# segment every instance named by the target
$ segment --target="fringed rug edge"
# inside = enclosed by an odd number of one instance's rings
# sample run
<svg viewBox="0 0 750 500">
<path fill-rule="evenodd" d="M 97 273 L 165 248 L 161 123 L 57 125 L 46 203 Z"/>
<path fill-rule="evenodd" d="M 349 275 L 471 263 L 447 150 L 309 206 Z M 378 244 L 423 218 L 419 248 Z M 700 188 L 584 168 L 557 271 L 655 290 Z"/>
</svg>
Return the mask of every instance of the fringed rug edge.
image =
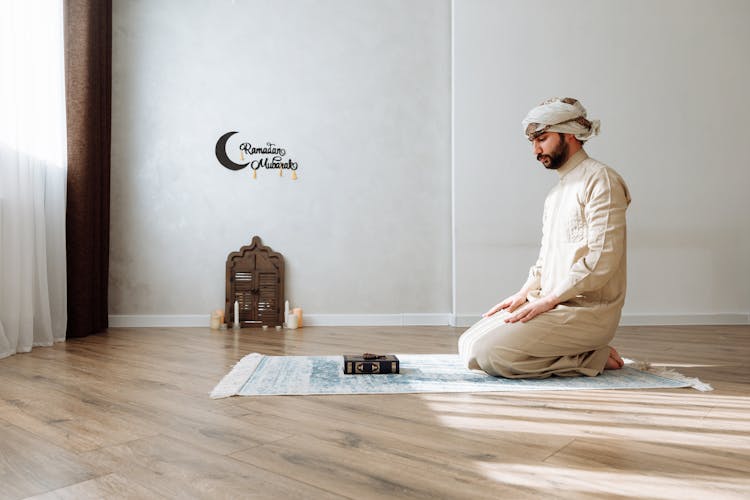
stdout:
<svg viewBox="0 0 750 500">
<path fill-rule="evenodd" d="M 245 356 L 235 364 L 229 373 L 223 377 L 221 381 L 214 387 L 210 394 L 210 399 L 219 399 L 237 395 L 247 381 L 257 368 L 264 355 L 257 353 L 252 353 Z"/>
<path fill-rule="evenodd" d="M 639 361 L 625 358 L 627 359 L 624 360 L 626 365 L 638 370 L 646 372 L 665 378 L 682 382 L 686 384 L 690 387 L 699 391 L 704 392 L 713 391 L 713 387 L 709 384 L 702 382 L 700 379 L 692 377 L 688 377 L 670 368 L 659 366 L 653 366 L 650 362 L 644 361 Z"/>
</svg>

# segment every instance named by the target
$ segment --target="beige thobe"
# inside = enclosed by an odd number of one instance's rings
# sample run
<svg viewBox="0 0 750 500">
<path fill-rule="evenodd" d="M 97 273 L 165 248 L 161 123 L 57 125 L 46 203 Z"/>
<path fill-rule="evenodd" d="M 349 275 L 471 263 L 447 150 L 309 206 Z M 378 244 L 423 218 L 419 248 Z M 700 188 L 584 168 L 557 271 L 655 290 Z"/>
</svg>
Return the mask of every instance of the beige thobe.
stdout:
<svg viewBox="0 0 750 500">
<path fill-rule="evenodd" d="M 492 375 L 514 378 L 541 378 L 553 375 L 570 376 L 582 374 L 592 376 L 601 374 L 609 355 L 609 344 L 618 325 L 626 292 L 626 209 L 630 202 L 629 191 L 622 178 L 614 170 L 591 158 L 581 148 L 558 170 L 559 182 L 548 194 L 544 207 L 542 243 L 537 262 L 530 270 L 526 286 L 530 291 L 527 298 L 531 302 L 552 292 L 559 297 L 560 304 L 525 323 L 504 323 L 508 313 L 504 310 L 481 320 L 465 332 L 459 340 L 459 354 L 468 368 L 482 370 Z"/>
</svg>

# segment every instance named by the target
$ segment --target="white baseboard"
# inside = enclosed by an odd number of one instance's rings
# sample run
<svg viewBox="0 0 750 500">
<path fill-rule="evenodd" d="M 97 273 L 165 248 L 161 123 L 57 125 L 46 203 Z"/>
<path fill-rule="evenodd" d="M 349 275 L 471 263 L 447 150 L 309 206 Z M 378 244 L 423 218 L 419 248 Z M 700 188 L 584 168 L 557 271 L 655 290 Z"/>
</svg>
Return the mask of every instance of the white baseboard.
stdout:
<svg viewBox="0 0 750 500">
<path fill-rule="evenodd" d="M 305 314 L 303 318 L 305 326 L 442 326 L 449 325 L 452 315 L 448 313 L 398 313 L 394 314 Z M 210 320 L 208 313 L 197 315 L 109 315 L 109 327 L 208 327 Z"/>
<path fill-rule="evenodd" d="M 305 325 L 316 326 L 442 326 L 449 325 L 451 314 L 447 313 L 398 313 L 394 314 L 309 314 L 304 316 L 304 321 Z"/>
<path fill-rule="evenodd" d="M 623 314 L 620 322 L 620 326 L 649 326 L 692 325 L 745 325 L 750 324 L 750 313 L 695 313 L 693 314 Z M 481 314 L 474 315 L 455 315 L 453 325 L 459 327 L 467 327 L 472 325 L 481 319 Z"/>
<path fill-rule="evenodd" d="M 201 314 L 199 315 L 108 315 L 109 327 L 206 327 L 210 326 L 210 314 Z"/>
<path fill-rule="evenodd" d="M 304 324 L 310 326 L 446 326 L 467 327 L 472 325 L 480 319 L 482 315 L 454 315 L 447 313 L 398 313 L 394 314 L 304 314 Z M 694 314 L 623 314 L 620 326 L 695 325 L 750 325 L 750 313 L 696 313 Z M 199 315 L 109 315 L 109 327 L 209 327 L 209 314 Z"/>
<path fill-rule="evenodd" d="M 693 314 L 623 314 L 620 323 L 621 326 L 655 326 L 686 325 L 745 325 L 750 324 L 750 313 L 695 313 Z"/>
<path fill-rule="evenodd" d="M 467 327 L 471 326 L 482 318 L 480 313 L 475 315 L 453 315 L 451 325 L 457 327 Z"/>
</svg>

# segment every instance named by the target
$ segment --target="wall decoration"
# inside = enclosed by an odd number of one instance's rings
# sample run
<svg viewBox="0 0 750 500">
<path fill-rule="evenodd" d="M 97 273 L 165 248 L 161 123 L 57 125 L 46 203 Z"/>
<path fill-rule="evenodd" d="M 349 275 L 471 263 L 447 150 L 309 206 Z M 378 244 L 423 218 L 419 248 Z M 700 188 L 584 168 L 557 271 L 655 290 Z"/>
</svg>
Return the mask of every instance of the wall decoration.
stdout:
<svg viewBox="0 0 750 500">
<path fill-rule="evenodd" d="M 238 328 L 269 326 L 281 326 L 285 320 L 282 304 L 284 295 L 284 258 L 281 254 L 262 244 L 261 238 L 257 235 L 252 238 L 251 244 L 244 246 L 238 251 L 229 254 L 226 264 L 226 283 L 225 322 L 235 324 Z"/>
<path fill-rule="evenodd" d="M 297 171 L 299 164 L 287 155 L 287 149 L 272 142 L 267 142 L 263 145 L 254 144 L 250 142 L 242 142 L 239 147 L 239 160 L 243 163 L 238 163 L 231 159 L 227 151 L 227 143 L 232 136 L 239 132 L 231 131 L 222 135 L 218 140 L 215 147 L 215 152 L 217 159 L 222 166 L 233 171 L 239 171 L 250 165 L 253 179 L 257 179 L 257 173 L 259 169 L 272 170 L 278 170 L 279 176 L 283 178 L 285 170 L 291 170 L 291 180 L 298 180 Z"/>
<path fill-rule="evenodd" d="M 226 168 L 235 171 L 245 168 L 249 163 L 238 164 L 232 161 L 228 156 L 226 150 L 226 145 L 230 137 L 237 133 L 236 131 L 231 131 L 221 136 L 216 144 L 215 151 L 216 156 L 220 164 Z"/>
</svg>

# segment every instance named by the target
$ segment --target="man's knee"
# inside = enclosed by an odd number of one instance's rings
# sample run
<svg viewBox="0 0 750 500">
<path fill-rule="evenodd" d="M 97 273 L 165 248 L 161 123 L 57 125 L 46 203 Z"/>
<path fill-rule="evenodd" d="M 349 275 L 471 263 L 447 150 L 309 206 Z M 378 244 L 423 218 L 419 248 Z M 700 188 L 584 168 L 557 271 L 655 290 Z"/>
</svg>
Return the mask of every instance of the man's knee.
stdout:
<svg viewBox="0 0 750 500">
<path fill-rule="evenodd" d="M 495 376 L 505 376 L 512 372 L 511 368 L 516 363 L 524 361 L 528 358 L 528 354 L 524 348 L 519 342 L 526 339 L 522 344 L 526 343 L 531 335 L 529 324 L 517 323 L 511 324 L 503 323 L 482 334 L 459 339 L 459 353 L 465 366 L 470 369 L 478 369 Z"/>
<path fill-rule="evenodd" d="M 485 335 L 476 339 L 465 347 L 462 358 L 470 369 L 480 369 L 491 374 L 495 374 L 497 366 L 513 362 L 518 357 L 518 353 L 504 344 L 504 335 L 494 334 L 496 335 Z"/>
</svg>

